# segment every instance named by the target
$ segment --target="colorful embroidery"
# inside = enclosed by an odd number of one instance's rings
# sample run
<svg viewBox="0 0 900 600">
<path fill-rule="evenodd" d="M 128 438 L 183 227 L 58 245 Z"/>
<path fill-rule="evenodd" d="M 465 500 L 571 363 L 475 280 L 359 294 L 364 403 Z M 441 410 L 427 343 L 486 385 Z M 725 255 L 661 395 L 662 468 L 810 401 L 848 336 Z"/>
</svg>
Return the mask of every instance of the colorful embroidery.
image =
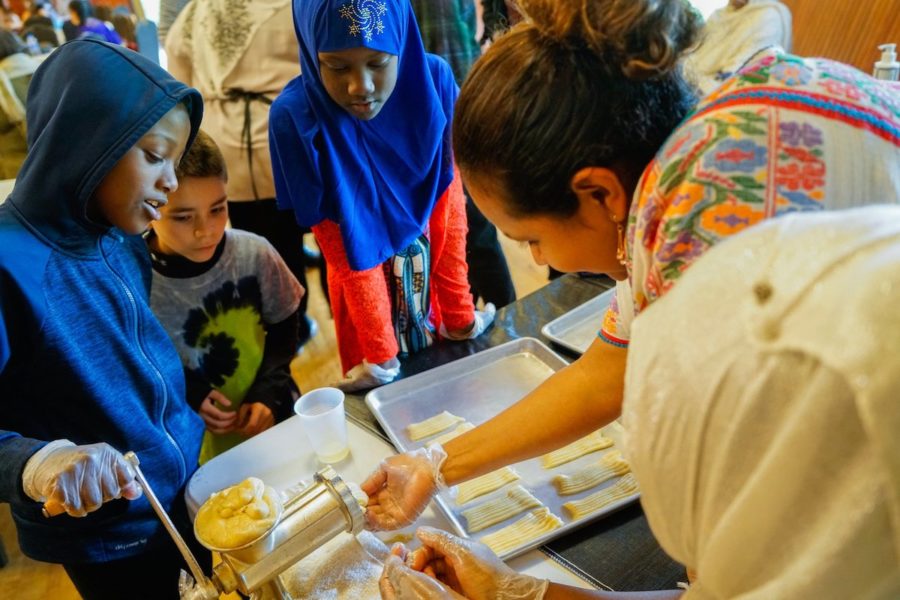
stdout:
<svg viewBox="0 0 900 600">
<path fill-rule="evenodd" d="M 381 18 L 387 11 L 386 3 L 375 0 L 352 0 L 340 8 L 340 17 L 350 20 L 349 33 L 353 36 L 362 35 L 366 41 L 372 41 L 373 34 L 381 34 L 385 30 Z"/>
<path fill-rule="evenodd" d="M 714 244 L 764 219 L 791 212 L 823 209 L 826 198 L 826 186 L 847 175 L 849 161 L 840 153 L 865 148 L 900 148 L 900 95 L 854 69 L 819 59 L 806 60 L 772 51 L 746 67 L 701 102 L 696 111 L 673 134 L 644 173 L 630 209 L 626 250 L 635 314 L 669 291 L 688 267 Z M 614 304 L 605 318 L 601 338 L 623 341 L 631 337 L 626 325 L 633 319 L 620 317 Z M 854 150 L 843 147 L 843 139 L 860 140 Z M 871 177 L 880 182 L 877 175 L 854 173 L 850 177 Z"/>
</svg>

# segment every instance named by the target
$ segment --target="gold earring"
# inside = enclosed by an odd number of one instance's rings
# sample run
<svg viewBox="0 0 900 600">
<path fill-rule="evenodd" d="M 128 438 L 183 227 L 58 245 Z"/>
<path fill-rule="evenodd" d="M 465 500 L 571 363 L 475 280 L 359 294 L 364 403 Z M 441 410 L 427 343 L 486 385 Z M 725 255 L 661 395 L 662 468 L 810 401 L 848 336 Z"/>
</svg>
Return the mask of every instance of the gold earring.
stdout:
<svg viewBox="0 0 900 600">
<path fill-rule="evenodd" d="M 617 234 L 618 238 L 617 243 L 617 252 L 616 257 L 619 263 L 624 266 L 626 263 L 625 232 L 623 224 L 621 222 L 617 222 Z"/>
</svg>

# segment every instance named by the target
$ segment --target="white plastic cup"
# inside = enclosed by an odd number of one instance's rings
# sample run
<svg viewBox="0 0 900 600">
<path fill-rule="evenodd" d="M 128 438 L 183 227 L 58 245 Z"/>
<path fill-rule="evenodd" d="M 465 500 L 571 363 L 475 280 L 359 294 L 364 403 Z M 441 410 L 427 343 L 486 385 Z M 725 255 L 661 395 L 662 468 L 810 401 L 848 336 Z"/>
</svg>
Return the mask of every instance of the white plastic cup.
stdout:
<svg viewBox="0 0 900 600">
<path fill-rule="evenodd" d="M 344 405 L 344 393 L 336 388 L 326 387 L 313 390 L 303 395 L 295 402 L 294 409 L 301 421 L 303 429 L 319 460 L 324 463 L 336 463 L 346 457 L 349 451 Z"/>
</svg>

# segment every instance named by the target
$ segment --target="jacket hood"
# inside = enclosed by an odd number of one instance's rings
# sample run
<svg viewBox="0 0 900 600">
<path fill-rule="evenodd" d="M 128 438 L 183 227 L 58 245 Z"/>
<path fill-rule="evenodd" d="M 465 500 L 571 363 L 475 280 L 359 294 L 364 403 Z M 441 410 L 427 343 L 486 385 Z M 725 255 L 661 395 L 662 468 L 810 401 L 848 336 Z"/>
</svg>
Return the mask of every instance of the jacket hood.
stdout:
<svg viewBox="0 0 900 600">
<path fill-rule="evenodd" d="M 162 117 L 180 102 L 184 102 L 190 114 L 191 128 L 188 146 L 192 143 L 202 119 L 202 100 L 199 92 L 176 80 L 158 65 L 128 49 L 95 40 L 83 39 L 66 43 L 52 53 L 35 73 L 30 85 L 26 109 L 28 154 L 8 201 L 30 228 L 55 248 L 79 254 L 89 252 L 98 237 L 111 227 L 92 222 L 87 216 L 87 204 L 98 184 L 132 146 Z"/>
</svg>

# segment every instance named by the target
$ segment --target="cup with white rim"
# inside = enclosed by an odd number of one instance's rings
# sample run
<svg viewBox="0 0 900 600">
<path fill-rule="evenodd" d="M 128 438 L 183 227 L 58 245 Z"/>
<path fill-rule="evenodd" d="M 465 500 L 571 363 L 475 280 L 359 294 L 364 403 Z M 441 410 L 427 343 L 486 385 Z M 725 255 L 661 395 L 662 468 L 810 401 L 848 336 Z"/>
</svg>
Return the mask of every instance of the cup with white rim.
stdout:
<svg viewBox="0 0 900 600">
<path fill-rule="evenodd" d="M 349 454 L 349 449 L 344 404 L 344 392 L 336 388 L 325 387 L 313 390 L 302 395 L 294 404 L 294 412 L 300 418 L 303 429 L 317 457 L 321 462 L 329 464 L 339 462 Z"/>
</svg>

